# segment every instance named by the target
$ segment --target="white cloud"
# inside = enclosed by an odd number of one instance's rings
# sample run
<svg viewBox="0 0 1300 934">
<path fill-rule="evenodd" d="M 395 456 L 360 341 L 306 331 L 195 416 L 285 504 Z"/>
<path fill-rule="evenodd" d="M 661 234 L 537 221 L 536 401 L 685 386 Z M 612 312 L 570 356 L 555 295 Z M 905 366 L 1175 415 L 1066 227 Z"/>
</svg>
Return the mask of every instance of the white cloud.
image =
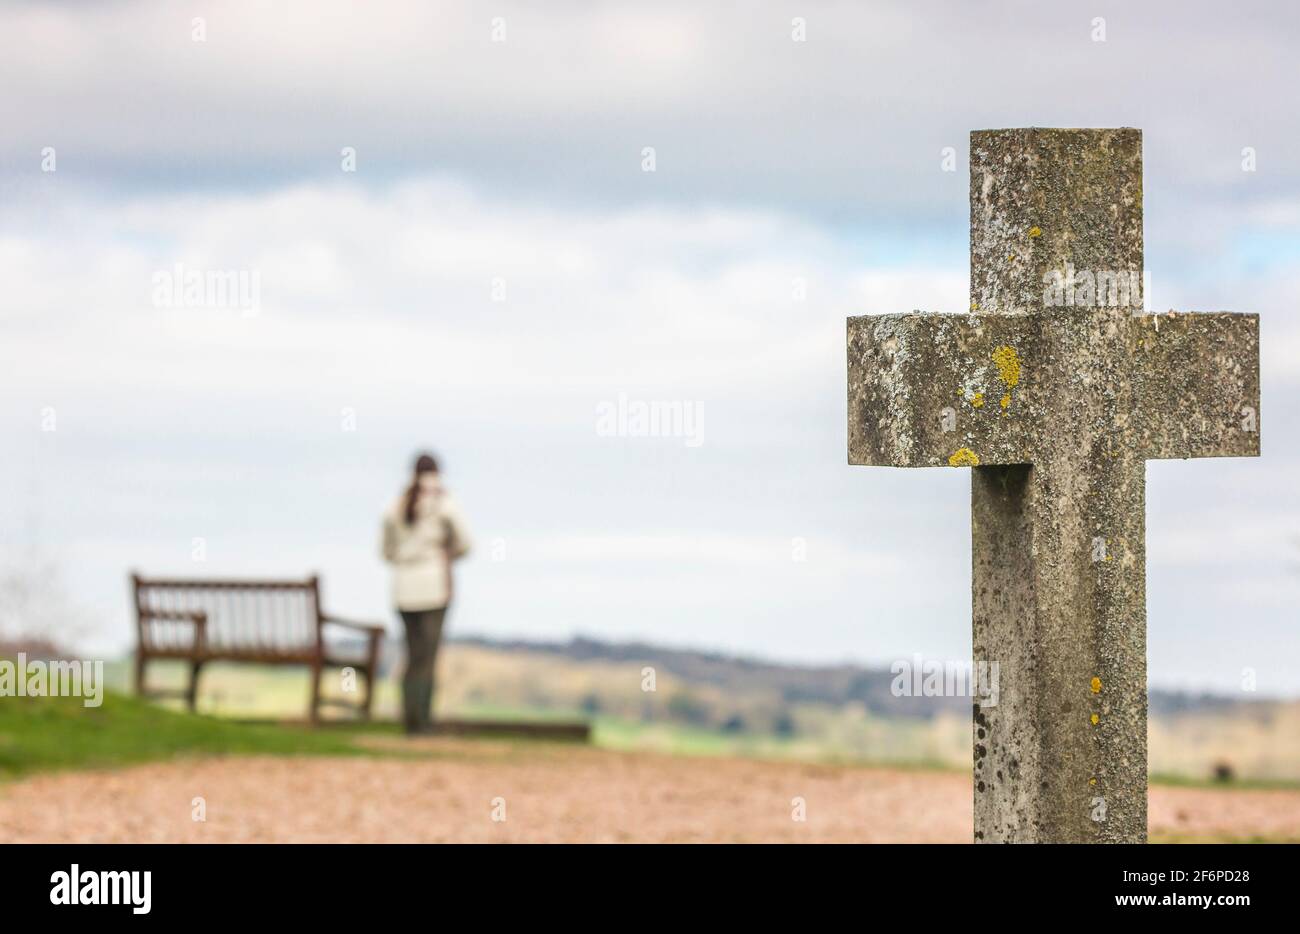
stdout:
<svg viewBox="0 0 1300 934">
<path fill-rule="evenodd" d="M 492 6 L 395 0 L 362 8 L 342 0 L 231 0 L 207 11 L 140 1 L 72 6 L 9 4 L 0 13 L 0 83 L 19 92 L 0 97 L 0 152 L 35 175 L 42 146 L 59 148 L 63 177 L 110 177 L 134 186 L 263 184 L 267 178 L 337 176 L 340 148 L 356 147 L 361 179 L 402 176 L 442 167 L 514 193 L 547 190 L 578 200 L 733 201 L 916 230 L 919 223 L 961 224 L 964 191 L 957 176 L 939 172 L 940 149 L 951 144 L 964 157 L 967 130 L 993 125 L 1139 125 L 1147 132 L 1149 230 L 1193 244 L 1223 237 L 1256 205 L 1295 197 L 1295 127 L 1277 118 L 1300 74 L 1291 46 L 1298 12 L 1279 3 L 1248 17 L 1227 17 L 1210 1 L 1165 0 L 1108 13 L 1107 42 L 1092 42 L 1090 19 L 1065 6 L 1018 1 L 997 17 L 959 0 L 921 6 L 901 0 L 796 10 L 765 2 L 745 11 L 685 2 L 547 6 L 504 0 Z M 648 177 L 639 171 L 640 149 L 649 144 L 659 150 L 659 173 Z M 1259 171 L 1247 178 L 1238 165 L 1247 144 L 1259 152 Z M 791 42 L 790 18 L 807 19 L 807 42 Z M 191 41 L 191 17 L 207 18 L 207 41 Z M 494 17 L 507 21 L 507 42 L 490 41 Z"/>
<path fill-rule="evenodd" d="M 28 405 L 52 393 L 100 408 L 125 408 L 140 394 L 313 401 L 341 393 L 363 396 L 392 383 L 410 391 L 473 392 L 483 399 L 517 398 L 542 386 L 595 401 L 621 389 L 703 400 L 728 397 L 739 379 L 753 391 L 766 382 L 787 385 L 796 396 L 824 372 L 826 352 L 841 339 L 843 315 L 867 309 L 894 310 L 957 290 L 952 272 L 924 268 L 862 270 L 835 240 L 793 219 L 765 213 L 644 209 L 603 213 L 554 210 L 483 198 L 452 182 L 429 180 L 374 191 L 300 185 L 259 199 L 160 195 L 117 203 L 79 193 L 77 227 L 42 229 L 29 202 L 9 215 L 13 232 L 0 241 L 0 276 L 13 285 L 4 316 L 16 328 L 0 352 L 9 388 Z M 178 264 L 191 271 L 227 270 L 257 275 L 261 298 L 255 316 L 231 307 L 154 307 L 151 283 Z M 807 280 L 810 298 L 798 304 L 791 298 L 794 275 Z M 496 279 L 504 284 L 505 301 L 491 300 Z M 114 233 L 124 217 L 131 235 Z"/>
</svg>

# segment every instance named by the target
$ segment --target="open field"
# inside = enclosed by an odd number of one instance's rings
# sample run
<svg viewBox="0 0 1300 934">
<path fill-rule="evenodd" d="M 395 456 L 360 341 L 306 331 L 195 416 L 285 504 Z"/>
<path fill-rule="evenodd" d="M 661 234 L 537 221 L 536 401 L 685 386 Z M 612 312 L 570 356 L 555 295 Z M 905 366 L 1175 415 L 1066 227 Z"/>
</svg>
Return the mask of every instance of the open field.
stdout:
<svg viewBox="0 0 1300 934">
<path fill-rule="evenodd" d="M 574 658 L 555 651 L 516 649 L 452 642 L 439 658 L 439 712 L 446 717 L 579 718 L 593 721 L 597 746 L 623 751 L 772 758 L 824 763 L 923 766 L 965 770 L 970 760 L 970 717 L 967 702 L 954 698 L 927 717 L 906 710 L 907 699 L 889 698 L 889 676 L 866 678 L 861 670 L 811 672 L 792 667 L 762 666 L 648 648 L 644 657 L 632 652 L 620 658 Z M 1221 763 L 1247 784 L 1300 782 L 1300 702 L 1230 704 L 1152 714 L 1149 724 L 1149 762 L 1152 773 L 1182 781 L 1205 781 Z M 310 686 L 304 670 L 215 665 L 203 672 L 199 709 L 227 717 L 303 717 Z M 390 676 L 379 683 L 376 711 L 381 718 L 397 716 L 398 687 Z M 150 683 L 175 687 L 182 683 L 181 666 L 156 665 L 150 669 Z M 126 690 L 129 664 L 108 665 L 109 685 Z M 642 691 L 642 669 L 649 664 L 657 669 L 656 692 Z M 874 688 L 854 691 L 853 683 L 874 683 Z M 846 682 L 841 691 L 834 688 L 836 678 Z"/>
</svg>

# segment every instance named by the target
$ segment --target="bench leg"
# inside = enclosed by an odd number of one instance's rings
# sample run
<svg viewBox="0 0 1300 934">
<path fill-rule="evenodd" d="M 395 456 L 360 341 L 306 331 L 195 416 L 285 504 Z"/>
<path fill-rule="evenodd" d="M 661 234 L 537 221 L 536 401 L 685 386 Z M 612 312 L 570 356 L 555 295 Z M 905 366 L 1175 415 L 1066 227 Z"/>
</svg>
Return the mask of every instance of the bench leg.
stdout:
<svg viewBox="0 0 1300 934">
<path fill-rule="evenodd" d="M 196 712 L 196 708 L 199 678 L 202 665 L 201 661 L 194 661 L 191 665 L 191 672 L 190 681 L 186 696 L 188 706 L 191 713 Z"/>
<path fill-rule="evenodd" d="M 362 702 L 359 706 L 359 714 L 361 720 L 370 720 L 374 691 L 374 682 L 375 674 L 373 666 L 364 670 L 366 684 Z"/>
<path fill-rule="evenodd" d="M 321 679 L 323 666 L 321 660 L 316 660 L 311 667 L 311 678 L 312 684 L 309 717 L 311 724 L 319 724 L 319 711 L 321 695 Z"/>
<path fill-rule="evenodd" d="M 377 673 L 381 633 L 372 632 L 369 639 L 367 665 L 365 669 L 366 683 L 365 693 L 360 711 L 361 720 L 369 720 L 371 716 L 375 684 Z"/>
<path fill-rule="evenodd" d="M 148 658 L 144 652 L 138 649 L 135 658 L 135 688 L 137 696 L 142 697 L 147 696 L 146 681 L 146 667 Z"/>
</svg>

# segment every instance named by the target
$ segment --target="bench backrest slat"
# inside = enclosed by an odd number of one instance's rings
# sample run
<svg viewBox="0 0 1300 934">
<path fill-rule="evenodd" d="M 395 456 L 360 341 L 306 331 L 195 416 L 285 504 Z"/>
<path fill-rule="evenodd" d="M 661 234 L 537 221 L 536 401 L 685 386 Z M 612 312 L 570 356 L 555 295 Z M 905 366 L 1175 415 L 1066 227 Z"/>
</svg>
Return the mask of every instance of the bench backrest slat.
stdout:
<svg viewBox="0 0 1300 934">
<path fill-rule="evenodd" d="M 319 645 L 318 579 L 290 581 L 147 579 L 135 577 L 134 582 L 141 645 L 150 650 L 183 650 L 193 645 L 194 625 L 169 614 L 205 613 L 207 620 L 205 632 L 209 652 L 300 653 L 310 651 Z"/>
</svg>

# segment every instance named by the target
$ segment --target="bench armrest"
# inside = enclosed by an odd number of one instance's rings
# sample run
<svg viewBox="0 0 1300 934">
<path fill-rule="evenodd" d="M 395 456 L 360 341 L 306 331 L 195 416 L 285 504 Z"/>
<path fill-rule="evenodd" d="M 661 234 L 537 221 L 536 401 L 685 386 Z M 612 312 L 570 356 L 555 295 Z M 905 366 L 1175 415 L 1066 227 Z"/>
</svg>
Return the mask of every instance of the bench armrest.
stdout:
<svg viewBox="0 0 1300 934">
<path fill-rule="evenodd" d="M 206 626 L 208 619 L 206 612 L 202 611 L 170 610 L 155 610 L 146 608 L 139 611 L 140 633 L 142 648 L 148 645 L 167 644 L 174 648 L 177 634 L 165 635 L 160 640 L 149 624 L 157 622 L 187 622 L 193 624 L 193 648 L 200 651 L 204 649 L 206 641 Z"/>
<path fill-rule="evenodd" d="M 156 610 L 143 609 L 139 612 L 140 620 L 145 621 L 170 621 L 191 622 L 201 629 L 206 626 L 207 614 L 202 611 Z"/>
<path fill-rule="evenodd" d="M 322 623 L 328 623 L 337 625 L 352 629 L 373 634 L 381 634 L 385 632 L 384 625 L 356 621 L 330 615 L 322 615 Z"/>
</svg>

